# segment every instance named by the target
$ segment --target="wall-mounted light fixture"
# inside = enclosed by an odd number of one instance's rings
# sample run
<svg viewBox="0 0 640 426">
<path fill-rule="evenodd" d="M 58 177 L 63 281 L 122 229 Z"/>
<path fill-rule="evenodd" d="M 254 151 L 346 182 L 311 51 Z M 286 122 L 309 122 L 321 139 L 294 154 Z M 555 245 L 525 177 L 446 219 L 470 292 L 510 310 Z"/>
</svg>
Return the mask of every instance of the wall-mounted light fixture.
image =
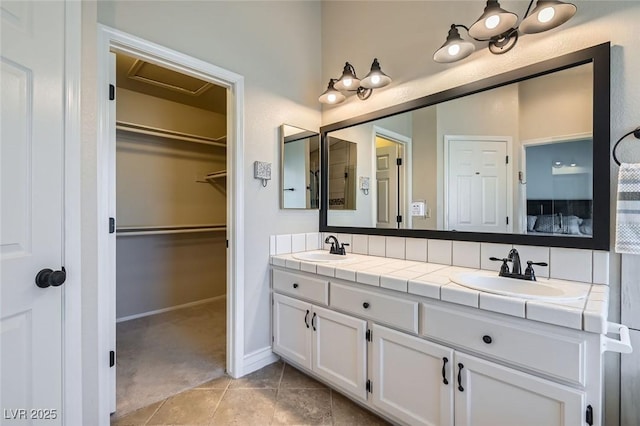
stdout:
<svg viewBox="0 0 640 426">
<path fill-rule="evenodd" d="M 538 0 L 536 6 L 531 10 L 534 0 L 531 0 L 523 19 L 517 27 L 518 16 L 514 13 L 502 9 L 497 0 L 488 0 L 483 13 L 470 27 L 458 24 L 452 24 L 445 42 L 433 55 L 434 61 L 442 63 L 450 63 L 466 58 L 475 50 L 475 46 L 472 42 L 463 40 L 457 28 L 464 28 L 472 39 L 479 41 L 488 42 L 488 49 L 495 54 L 505 53 L 514 47 L 520 34 L 533 34 L 549 30 L 566 22 L 576 13 L 577 9 L 576 5 L 556 0 Z"/>
<path fill-rule="evenodd" d="M 369 73 L 361 81 L 356 75 L 354 67 L 348 62 L 345 63 L 342 75 L 339 79 L 330 79 L 327 89 L 319 98 L 319 102 L 327 104 L 337 104 L 343 102 L 346 98 L 345 93 L 354 92 L 360 100 L 366 100 L 371 96 L 373 89 L 384 87 L 391 83 L 391 78 L 382 71 L 379 63 L 376 57 L 373 62 Z"/>
</svg>

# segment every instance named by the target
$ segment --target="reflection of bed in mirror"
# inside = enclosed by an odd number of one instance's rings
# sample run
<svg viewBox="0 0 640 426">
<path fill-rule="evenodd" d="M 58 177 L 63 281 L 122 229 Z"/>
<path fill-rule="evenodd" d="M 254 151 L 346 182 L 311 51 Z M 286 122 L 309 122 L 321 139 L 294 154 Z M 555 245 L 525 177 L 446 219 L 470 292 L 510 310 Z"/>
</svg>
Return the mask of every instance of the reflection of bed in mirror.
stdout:
<svg viewBox="0 0 640 426">
<path fill-rule="evenodd" d="M 534 235 L 556 235 L 582 237 L 591 237 L 593 234 L 592 216 L 593 204 L 593 200 L 537 200 L 529 199 L 527 202 L 527 234 Z"/>
</svg>

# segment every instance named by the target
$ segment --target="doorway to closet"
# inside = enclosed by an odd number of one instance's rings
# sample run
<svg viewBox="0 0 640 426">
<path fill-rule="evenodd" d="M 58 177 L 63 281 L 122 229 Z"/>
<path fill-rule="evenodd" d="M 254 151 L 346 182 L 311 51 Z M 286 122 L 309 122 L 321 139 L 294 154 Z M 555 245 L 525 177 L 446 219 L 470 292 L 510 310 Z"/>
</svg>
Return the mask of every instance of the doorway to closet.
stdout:
<svg viewBox="0 0 640 426">
<path fill-rule="evenodd" d="M 116 343 L 117 351 L 116 388 L 116 417 L 120 416 L 224 375 L 226 362 L 227 222 L 226 148 L 227 122 L 226 88 L 119 52 L 116 56 L 116 150 L 115 154 L 116 196 Z"/>
</svg>

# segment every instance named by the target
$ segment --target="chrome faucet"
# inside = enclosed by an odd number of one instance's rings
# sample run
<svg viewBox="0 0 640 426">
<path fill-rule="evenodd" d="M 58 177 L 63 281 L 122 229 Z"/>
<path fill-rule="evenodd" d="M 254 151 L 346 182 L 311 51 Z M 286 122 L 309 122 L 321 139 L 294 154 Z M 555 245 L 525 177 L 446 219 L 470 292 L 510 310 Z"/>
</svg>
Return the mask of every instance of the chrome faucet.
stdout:
<svg viewBox="0 0 640 426">
<path fill-rule="evenodd" d="M 336 237 L 332 235 L 328 235 L 330 236 L 326 237 L 325 242 L 327 244 L 331 243 L 330 254 L 345 255 L 346 255 L 346 251 L 345 246 L 349 246 L 349 244 L 345 243 L 340 244 L 337 238 L 338 237 Z"/>
<path fill-rule="evenodd" d="M 518 251 L 514 248 L 512 249 L 511 249 L 508 255 L 507 259 L 512 262 L 512 266 L 511 273 L 514 274 L 521 274 L 521 266 L 520 257 Z"/>
<path fill-rule="evenodd" d="M 532 281 L 536 281 L 535 273 L 532 265 L 543 266 L 548 266 L 548 264 L 544 262 L 537 262 L 527 261 L 527 267 L 523 275 L 520 258 L 518 251 L 515 248 L 510 250 L 507 257 L 502 259 L 494 257 L 490 257 L 490 260 L 503 262 L 500 269 L 499 276 L 504 277 L 520 279 Z M 508 262 L 512 262 L 511 272 L 509 269 Z"/>
</svg>

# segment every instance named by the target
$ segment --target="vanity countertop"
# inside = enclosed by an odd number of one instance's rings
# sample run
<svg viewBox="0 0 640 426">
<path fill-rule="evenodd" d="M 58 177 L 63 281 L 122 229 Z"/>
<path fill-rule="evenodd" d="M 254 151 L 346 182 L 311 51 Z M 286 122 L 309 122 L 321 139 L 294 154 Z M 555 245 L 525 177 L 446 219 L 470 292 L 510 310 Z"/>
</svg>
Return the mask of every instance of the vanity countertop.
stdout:
<svg viewBox="0 0 640 426">
<path fill-rule="evenodd" d="M 328 277 L 386 289 L 422 297 L 440 300 L 479 309 L 600 334 L 606 334 L 609 297 L 609 288 L 605 285 L 558 280 L 554 279 L 554 285 L 563 285 L 582 288 L 587 294 L 586 298 L 570 301 L 539 301 L 495 294 L 472 289 L 453 283 L 449 277 L 455 273 L 479 271 L 470 268 L 349 253 L 348 260 L 337 262 L 327 262 L 319 263 L 302 261 L 294 258 L 295 254 L 271 255 L 270 260 L 271 265 L 291 270 L 306 272 Z M 548 279 L 538 277 L 538 282 L 544 283 Z"/>
</svg>

